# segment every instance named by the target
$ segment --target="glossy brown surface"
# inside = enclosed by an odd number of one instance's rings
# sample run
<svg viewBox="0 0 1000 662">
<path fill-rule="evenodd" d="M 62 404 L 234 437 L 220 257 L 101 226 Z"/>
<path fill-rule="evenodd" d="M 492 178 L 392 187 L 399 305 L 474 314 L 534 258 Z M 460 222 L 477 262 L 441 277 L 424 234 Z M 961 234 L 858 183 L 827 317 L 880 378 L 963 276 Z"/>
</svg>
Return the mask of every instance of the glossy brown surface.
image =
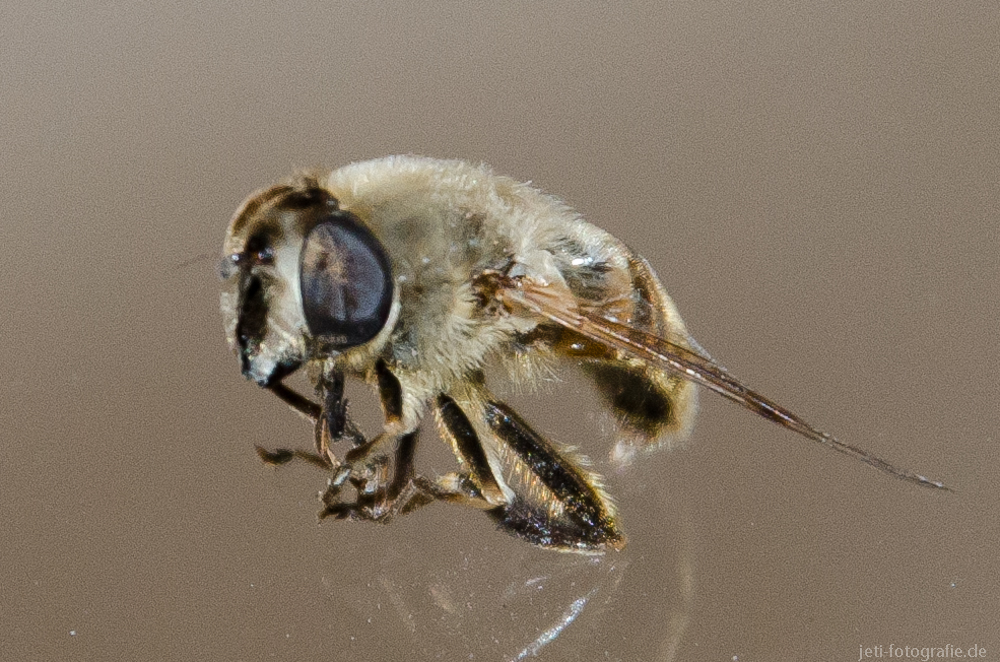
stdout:
<svg viewBox="0 0 1000 662">
<path fill-rule="evenodd" d="M 997 487 L 1000 154 L 999 13 L 987 3 L 908 3 L 644 3 L 605 9 L 572 2 L 477 8 L 430 1 L 396 9 L 359 3 L 266 5 L 18 3 L 1 11 L 0 132 L 6 313 L 1 322 L 3 460 L 0 467 L 0 657 L 13 660 L 463 659 L 508 660 L 538 652 L 542 660 L 859 660 L 860 648 L 982 646 L 988 660 L 1000 654 L 1000 519 Z M 311 448 L 312 428 L 273 396 L 242 379 L 221 331 L 216 268 L 225 227 L 240 200 L 298 167 L 335 167 L 356 159 L 407 152 L 482 161 L 561 197 L 650 259 L 698 341 L 739 378 L 839 438 L 948 483 L 954 495 L 918 489 L 805 441 L 706 392 L 690 448 L 652 456 L 628 473 L 610 474 L 595 395 L 569 372 L 552 389 L 507 397 L 532 426 L 589 454 L 617 501 L 627 549 L 599 560 L 545 552 L 498 532 L 481 512 L 437 503 L 385 527 L 314 519 L 325 477 L 315 466 L 262 467 L 253 446 Z M 426 434 L 417 451 L 421 471 L 450 471 L 455 463 L 447 446 Z M 378 399 L 351 383 L 352 415 L 369 432 L 379 424 Z"/>
</svg>

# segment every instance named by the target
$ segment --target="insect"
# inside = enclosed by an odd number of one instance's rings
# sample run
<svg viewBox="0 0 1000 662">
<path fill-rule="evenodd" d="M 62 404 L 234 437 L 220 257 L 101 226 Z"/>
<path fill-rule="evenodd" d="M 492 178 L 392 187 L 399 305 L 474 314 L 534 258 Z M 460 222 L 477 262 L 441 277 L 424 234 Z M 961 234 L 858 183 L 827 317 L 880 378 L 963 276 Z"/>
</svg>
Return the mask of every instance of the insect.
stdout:
<svg viewBox="0 0 1000 662">
<path fill-rule="evenodd" d="M 222 307 L 228 339 L 241 363 L 242 373 L 314 422 L 314 450 L 257 450 L 265 461 L 276 464 L 304 458 L 331 471 L 320 516 L 384 522 L 438 499 L 483 509 L 503 530 L 542 547 L 595 553 L 626 544 L 613 506 L 601 482 L 580 457 L 544 437 L 489 389 L 487 373 L 504 368 L 517 379 L 533 379 L 554 362 L 571 361 L 591 380 L 617 423 L 619 460 L 685 437 L 692 428 L 699 384 L 803 436 L 909 482 L 946 490 L 942 483 L 902 469 L 812 427 L 801 418 L 738 382 L 694 341 L 649 263 L 608 233 L 588 223 L 558 199 L 476 164 L 411 156 L 394 156 L 352 164 L 329 173 L 303 173 L 252 195 L 235 213 L 224 242 Z M 429 412 L 457 457 L 458 470 L 434 478 L 416 474 L 414 466 L 418 427 Z M 349 419 L 344 391 L 345 377 L 362 378 L 377 390 L 385 420 L 381 433 L 368 440 Z M 288 375 L 304 368 L 316 392 L 317 403 L 282 383 Z M 348 446 L 341 459 L 332 449 L 340 441 Z"/>
</svg>

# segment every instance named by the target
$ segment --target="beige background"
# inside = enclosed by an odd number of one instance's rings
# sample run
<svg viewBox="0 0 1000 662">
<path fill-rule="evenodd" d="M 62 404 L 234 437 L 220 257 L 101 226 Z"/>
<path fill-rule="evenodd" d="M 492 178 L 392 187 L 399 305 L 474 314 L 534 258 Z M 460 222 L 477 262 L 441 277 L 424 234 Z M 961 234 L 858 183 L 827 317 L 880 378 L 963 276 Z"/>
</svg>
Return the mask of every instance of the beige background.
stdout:
<svg viewBox="0 0 1000 662">
<path fill-rule="evenodd" d="M 11 660 L 510 660 L 537 652 L 546 660 L 856 660 L 861 646 L 984 647 L 990 660 L 1000 658 L 998 544 L 998 210 L 1000 206 L 1000 13 L 992 2 L 645 2 L 598 9 L 599 3 L 249 3 L 43 2 L 0 9 L 0 190 L 3 196 L 2 451 L 0 466 L 0 658 Z M 691 448 L 655 456 L 630 473 L 610 476 L 631 546 L 598 562 L 538 551 L 495 531 L 480 513 L 439 505 L 387 527 L 314 522 L 315 496 L 325 477 L 307 466 L 276 471 L 259 466 L 253 444 L 309 445 L 310 428 L 281 404 L 241 378 L 221 332 L 215 267 L 226 222 L 244 195 L 300 166 L 330 166 L 399 151 L 480 160 L 559 195 L 651 259 L 698 339 L 735 374 L 842 438 L 949 482 L 955 494 L 939 494 L 892 480 L 706 395 Z M 544 395 L 515 397 L 538 427 L 604 461 L 606 425 L 571 375 Z M 425 471 L 452 468 L 436 441 L 421 451 Z M 373 400 L 356 393 L 353 411 L 371 428 Z"/>
</svg>

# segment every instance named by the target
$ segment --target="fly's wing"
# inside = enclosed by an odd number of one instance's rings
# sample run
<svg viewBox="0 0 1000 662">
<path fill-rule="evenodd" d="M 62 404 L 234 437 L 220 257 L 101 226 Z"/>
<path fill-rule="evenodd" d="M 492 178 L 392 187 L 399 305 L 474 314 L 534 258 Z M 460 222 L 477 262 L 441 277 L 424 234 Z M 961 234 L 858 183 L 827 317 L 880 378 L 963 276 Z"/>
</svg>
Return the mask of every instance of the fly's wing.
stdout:
<svg viewBox="0 0 1000 662">
<path fill-rule="evenodd" d="M 761 416 L 836 451 L 852 457 L 897 478 L 932 488 L 950 490 L 943 483 L 898 467 L 858 447 L 842 442 L 809 424 L 796 414 L 749 388 L 733 377 L 721 366 L 706 355 L 685 347 L 671 339 L 655 336 L 617 321 L 579 308 L 571 295 L 566 291 L 540 283 L 528 277 L 507 277 L 496 295 L 510 310 L 520 308 L 555 323 L 608 348 L 659 366 L 733 401 Z"/>
</svg>

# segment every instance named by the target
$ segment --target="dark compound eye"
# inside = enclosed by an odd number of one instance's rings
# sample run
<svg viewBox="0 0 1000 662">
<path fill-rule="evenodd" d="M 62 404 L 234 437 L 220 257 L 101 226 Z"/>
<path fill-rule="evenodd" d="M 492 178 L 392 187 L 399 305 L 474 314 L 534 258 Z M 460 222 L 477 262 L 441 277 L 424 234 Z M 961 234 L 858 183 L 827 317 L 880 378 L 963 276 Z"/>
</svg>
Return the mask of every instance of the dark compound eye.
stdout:
<svg viewBox="0 0 1000 662">
<path fill-rule="evenodd" d="M 302 249 L 300 273 L 303 307 L 307 325 L 311 334 L 325 339 L 340 350 L 365 343 L 378 334 L 388 319 L 392 301 L 392 277 L 390 263 L 383 247 L 352 213 L 337 211 L 324 217 L 307 235 Z"/>
</svg>

